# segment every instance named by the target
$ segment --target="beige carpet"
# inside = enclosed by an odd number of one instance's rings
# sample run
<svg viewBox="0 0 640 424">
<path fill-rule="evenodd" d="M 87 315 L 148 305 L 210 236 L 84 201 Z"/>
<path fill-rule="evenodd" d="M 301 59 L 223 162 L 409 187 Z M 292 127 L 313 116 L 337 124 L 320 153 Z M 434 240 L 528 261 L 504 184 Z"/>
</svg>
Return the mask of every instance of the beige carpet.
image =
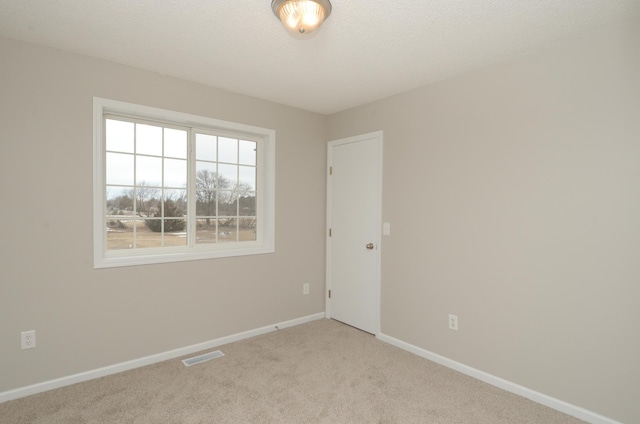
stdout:
<svg viewBox="0 0 640 424">
<path fill-rule="evenodd" d="M 321 320 L 219 347 L 225 356 L 187 368 L 177 359 L 0 404 L 0 423 L 61 423 L 70 424 L 93 423 L 452 423 L 496 424 L 503 423 L 581 423 L 581 421 L 466 376 L 379 341 L 372 336 L 335 321 Z"/>
</svg>

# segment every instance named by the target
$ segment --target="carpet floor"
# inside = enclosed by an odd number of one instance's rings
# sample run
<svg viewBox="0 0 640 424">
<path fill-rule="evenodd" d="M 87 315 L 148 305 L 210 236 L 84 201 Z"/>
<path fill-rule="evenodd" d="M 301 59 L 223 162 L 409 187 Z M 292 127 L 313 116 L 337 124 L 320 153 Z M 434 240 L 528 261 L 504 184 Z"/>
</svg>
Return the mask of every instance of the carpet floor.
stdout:
<svg viewBox="0 0 640 424">
<path fill-rule="evenodd" d="M 183 365 L 180 358 L 38 394 L 0 404 L 0 423 L 74 424 L 95 423 L 351 423 L 526 424 L 576 424 L 582 421 L 477 380 L 382 342 L 370 335 L 335 321 L 323 319 L 218 347 L 225 356 L 189 367 Z"/>
</svg>

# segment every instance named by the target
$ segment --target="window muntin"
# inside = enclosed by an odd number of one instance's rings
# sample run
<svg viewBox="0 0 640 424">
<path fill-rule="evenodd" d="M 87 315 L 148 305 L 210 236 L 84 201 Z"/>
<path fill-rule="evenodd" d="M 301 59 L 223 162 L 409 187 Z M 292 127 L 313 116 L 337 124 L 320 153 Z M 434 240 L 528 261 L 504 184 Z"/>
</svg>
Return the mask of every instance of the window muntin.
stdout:
<svg viewBox="0 0 640 424">
<path fill-rule="evenodd" d="M 274 175 L 275 131 L 103 99 L 94 98 L 94 267 L 106 267 L 267 253 L 274 252 Z"/>
</svg>

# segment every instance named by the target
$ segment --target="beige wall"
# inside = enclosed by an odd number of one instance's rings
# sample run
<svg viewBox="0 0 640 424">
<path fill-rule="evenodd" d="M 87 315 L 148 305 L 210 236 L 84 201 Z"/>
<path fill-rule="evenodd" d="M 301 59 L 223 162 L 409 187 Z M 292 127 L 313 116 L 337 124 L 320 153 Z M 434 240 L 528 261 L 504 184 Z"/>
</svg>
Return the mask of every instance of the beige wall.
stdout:
<svg viewBox="0 0 640 424">
<path fill-rule="evenodd" d="M 382 333 L 537 391 L 627 423 L 640 422 L 639 390 L 640 374 L 640 47 L 640 25 L 558 46 L 328 117 L 328 140 L 379 130 L 384 130 L 384 168 L 383 221 L 391 223 L 392 235 L 382 239 Z M 447 330 L 448 312 L 459 315 L 459 332 Z"/>
<path fill-rule="evenodd" d="M 324 311 L 325 139 L 326 117 L 98 60 L 0 38 L 0 172 L 2 208 L 0 223 L 0 392 L 213 339 Z M 92 115 L 93 95 L 273 129 L 277 131 L 276 162 L 276 254 L 115 269 L 92 269 Z M 20 351 L 20 331 L 37 330 L 37 349 Z M 302 283 L 311 283 L 311 295 L 302 296 Z"/>
</svg>

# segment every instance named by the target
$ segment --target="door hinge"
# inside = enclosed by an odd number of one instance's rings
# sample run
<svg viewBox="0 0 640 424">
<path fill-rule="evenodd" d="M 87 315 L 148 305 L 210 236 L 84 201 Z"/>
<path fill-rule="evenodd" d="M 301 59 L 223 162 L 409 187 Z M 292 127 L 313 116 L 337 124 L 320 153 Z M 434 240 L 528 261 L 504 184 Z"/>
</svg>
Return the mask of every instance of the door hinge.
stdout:
<svg viewBox="0 0 640 424">
<path fill-rule="evenodd" d="M 331 290 L 328 290 L 328 297 L 331 298 Z"/>
<path fill-rule="evenodd" d="M 332 235 L 332 230 L 330 227 L 329 232 L 329 237 L 333 236 Z"/>
<path fill-rule="evenodd" d="M 330 175 L 332 175 L 332 167 L 330 167 L 329 172 Z"/>
</svg>

